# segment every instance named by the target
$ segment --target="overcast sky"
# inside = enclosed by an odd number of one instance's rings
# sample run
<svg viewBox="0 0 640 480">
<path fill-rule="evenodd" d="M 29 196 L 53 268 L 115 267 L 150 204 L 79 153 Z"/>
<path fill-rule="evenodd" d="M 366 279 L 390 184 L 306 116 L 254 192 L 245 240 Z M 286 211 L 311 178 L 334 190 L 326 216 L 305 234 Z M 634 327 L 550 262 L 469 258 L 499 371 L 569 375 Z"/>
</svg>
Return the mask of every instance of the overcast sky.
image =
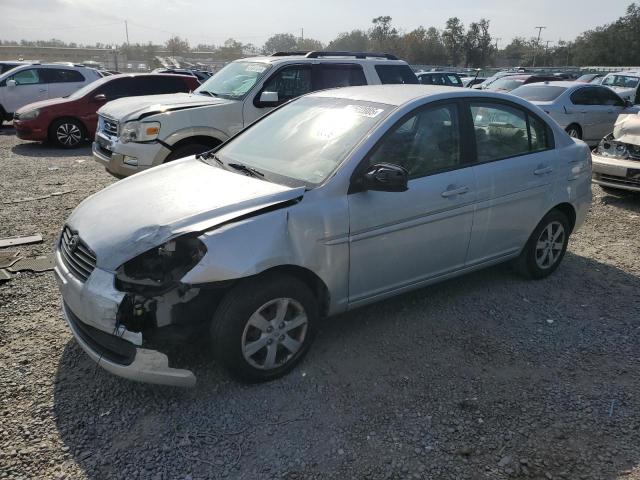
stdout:
<svg viewBox="0 0 640 480">
<path fill-rule="evenodd" d="M 128 19 L 130 43 L 163 43 L 173 33 L 187 38 L 192 46 L 199 44 L 222 44 L 229 36 L 244 43 L 253 43 L 259 46 L 272 34 L 283 32 L 299 35 L 303 26 L 305 36 L 328 42 L 341 32 L 369 28 L 372 18 L 382 15 L 392 15 L 393 22 L 400 30 L 409 31 L 421 25 L 442 28 L 447 18 L 457 15 L 466 24 L 484 17 L 491 21 L 491 33 L 494 38 L 500 37 L 502 47 L 514 36 L 536 36 L 535 26 L 548 26 L 542 33 L 542 39 L 554 41 L 571 39 L 583 31 L 612 21 L 623 15 L 630 0 L 350 0 L 172 0 L 0 0 L 0 38 L 8 40 L 56 38 L 84 44 L 125 42 L 124 20 Z"/>
</svg>

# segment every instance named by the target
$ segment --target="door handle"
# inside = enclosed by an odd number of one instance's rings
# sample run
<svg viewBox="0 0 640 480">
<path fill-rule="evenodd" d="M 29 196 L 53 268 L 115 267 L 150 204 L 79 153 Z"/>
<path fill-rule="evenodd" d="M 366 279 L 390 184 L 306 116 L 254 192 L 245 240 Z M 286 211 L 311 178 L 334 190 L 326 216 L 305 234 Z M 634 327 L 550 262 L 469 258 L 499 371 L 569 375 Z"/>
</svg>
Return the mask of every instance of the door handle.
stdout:
<svg viewBox="0 0 640 480">
<path fill-rule="evenodd" d="M 542 175 L 553 172 L 553 168 L 549 166 L 545 167 L 541 167 L 535 170 L 534 169 L 534 174 L 537 175 Z"/>
<path fill-rule="evenodd" d="M 46 89 L 40 89 L 39 92 L 42 93 L 46 92 Z"/>
<path fill-rule="evenodd" d="M 461 195 L 467 193 L 470 189 L 466 186 L 462 186 L 458 188 L 448 189 L 441 193 L 441 196 L 445 198 L 451 197 L 457 195 Z"/>
</svg>

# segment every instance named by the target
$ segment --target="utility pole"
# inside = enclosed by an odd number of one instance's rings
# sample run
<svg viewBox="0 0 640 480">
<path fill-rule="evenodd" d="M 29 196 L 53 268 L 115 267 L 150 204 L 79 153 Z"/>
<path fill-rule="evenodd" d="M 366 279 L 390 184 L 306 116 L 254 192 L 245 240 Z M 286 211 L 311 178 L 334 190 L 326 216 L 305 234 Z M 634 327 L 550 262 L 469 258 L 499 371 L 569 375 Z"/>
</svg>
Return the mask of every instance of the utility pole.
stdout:
<svg viewBox="0 0 640 480">
<path fill-rule="evenodd" d="M 495 40 L 495 49 L 498 50 L 498 42 L 502 40 L 502 38 L 500 37 L 496 37 Z"/>
<path fill-rule="evenodd" d="M 532 67 L 535 67 L 537 52 L 539 45 L 541 33 L 542 30 L 548 28 L 545 26 L 537 26 L 534 28 L 539 30 L 537 39 L 536 44 L 534 50 L 534 54 Z"/>
<path fill-rule="evenodd" d="M 301 28 L 301 42 L 304 42 L 304 28 Z"/>
<path fill-rule="evenodd" d="M 125 25 L 126 38 L 127 46 L 129 46 L 129 40 L 128 27 L 127 20 L 124 21 Z"/>
<path fill-rule="evenodd" d="M 548 52 L 549 44 L 553 42 L 549 40 L 547 40 L 546 43 L 545 51 L 545 55 L 543 65 L 544 66 L 546 67 L 547 60 L 548 56 Z"/>
</svg>

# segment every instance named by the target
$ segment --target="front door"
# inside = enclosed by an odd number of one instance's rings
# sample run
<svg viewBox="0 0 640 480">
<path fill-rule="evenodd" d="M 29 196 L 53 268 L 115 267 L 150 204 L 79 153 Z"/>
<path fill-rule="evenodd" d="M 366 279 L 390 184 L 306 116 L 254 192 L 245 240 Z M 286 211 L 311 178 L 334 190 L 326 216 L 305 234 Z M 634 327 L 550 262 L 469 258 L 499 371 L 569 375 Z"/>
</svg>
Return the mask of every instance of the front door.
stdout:
<svg viewBox="0 0 640 480">
<path fill-rule="evenodd" d="M 517 105 L 502 101 L 483 100 L 469 102 L 474 129 L 478 164 L 474 168 L 477 185 L 477 201 L 467 261 L 468 266 L 494 260 L 518 252 L 526 242 L 529 236 L 546 211 L 552 180 L 557 172 L 553 151 L 550 131 L 544 122 Z"/>
<path fill-rule="evenodd" d="M 272 74 L 264 83 L 261 89 L 255 94 L 251 94 L 244 100 L 243 115 L 243 121 L 245 127 L 249 125 L 267 113 L 274 108 L 292 99 L 315 90 L 314 85 L 317 81 L 313 72 L 312 64 L 296 64 L 284 67 Z M 278 95 L 278 102 L 263 103 L 260 99 L 262 92 L 276 92 Z"/>
<path fill-rule="evenodd" d="M 390 163 L 404 166 L 409 172 L 408 190 L 404 192 L 359 191 L 349 194 L 350 239 L 349 297 L 351 306 L 368 299 L 415 285 L 463 267 L 471 231 L 475 194 L 475 180 L 466 145 L 461 139 L 459 107 L 457 103 L 442 103 L 418 109 L 392 127 L 358 169 L 358 176 L 370 166 L 380 163 Z"/>
<path fill-rule="evenodd" d="M 18 109 L 27 104 L 47 99 L 48 95 L 48 85 L 42 77 L 42 69 L 34 68 L 28 68 L 20 71 L 7 79 L 7 81 L 12 80 L 16 82 L 15 86 L 4 85 L 4 96 L 3 105 L 6 112 L 15 113 Z"/>
</svg>

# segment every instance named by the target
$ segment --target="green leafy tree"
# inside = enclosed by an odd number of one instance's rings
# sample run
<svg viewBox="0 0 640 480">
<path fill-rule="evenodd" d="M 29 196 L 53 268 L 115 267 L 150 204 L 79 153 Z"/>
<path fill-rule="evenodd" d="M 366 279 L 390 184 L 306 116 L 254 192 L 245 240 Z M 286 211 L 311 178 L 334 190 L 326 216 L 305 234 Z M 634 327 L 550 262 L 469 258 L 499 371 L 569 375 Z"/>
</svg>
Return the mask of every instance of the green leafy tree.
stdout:
<svg viewBox="0 0 640 480">
<path fill-rule="evenodd" d="M 168 52 L 170 56 L 183 56 L 189 53 L 190 49 L 188 41 L 178 36 L 173 36 L 165 43 L 165 47 Z"/>
<path fill-rule="evenodd" d="M 373 26 L 369 31 L 368 35 L 370 42 L 370 46 L 373 50 L 380 51 L 394 51 L 398 46 L 398 40 L 399 36 L 398 31 L 391 23 L 393 18 L 389 16 L 381 16 L 375 18 L 372 20 Z"/>
<path fill-rule="evenodd" d="M 344 32 L 339 34 L 336 39 L 333 40 L 328 44 L 327 49 L 333 51 L 367 51 L 369 48 L 369 38 L 366 32 L 359 30 L 353 30 L 350 32 Z"/>
<path fill-rule="evenodd" d="M 458 17 L 452 17 L 447 20 L 445 29 L 442 34 L 442 37 L 451 65 L 456 66 L 460 65 L 463 59 L 465 38 L 464 26 Z"/>
<path fill-rule="evenodd" d="M 263 53 L 267 54 L 271 54 L 280 51 L 289 51 L 296 50 L 297 46 L 298 40 L 294 35 L 286 33 L 280 33 L 274 35 L 268 39 L 265 43 L 263 47 Z"/>
</svg>

